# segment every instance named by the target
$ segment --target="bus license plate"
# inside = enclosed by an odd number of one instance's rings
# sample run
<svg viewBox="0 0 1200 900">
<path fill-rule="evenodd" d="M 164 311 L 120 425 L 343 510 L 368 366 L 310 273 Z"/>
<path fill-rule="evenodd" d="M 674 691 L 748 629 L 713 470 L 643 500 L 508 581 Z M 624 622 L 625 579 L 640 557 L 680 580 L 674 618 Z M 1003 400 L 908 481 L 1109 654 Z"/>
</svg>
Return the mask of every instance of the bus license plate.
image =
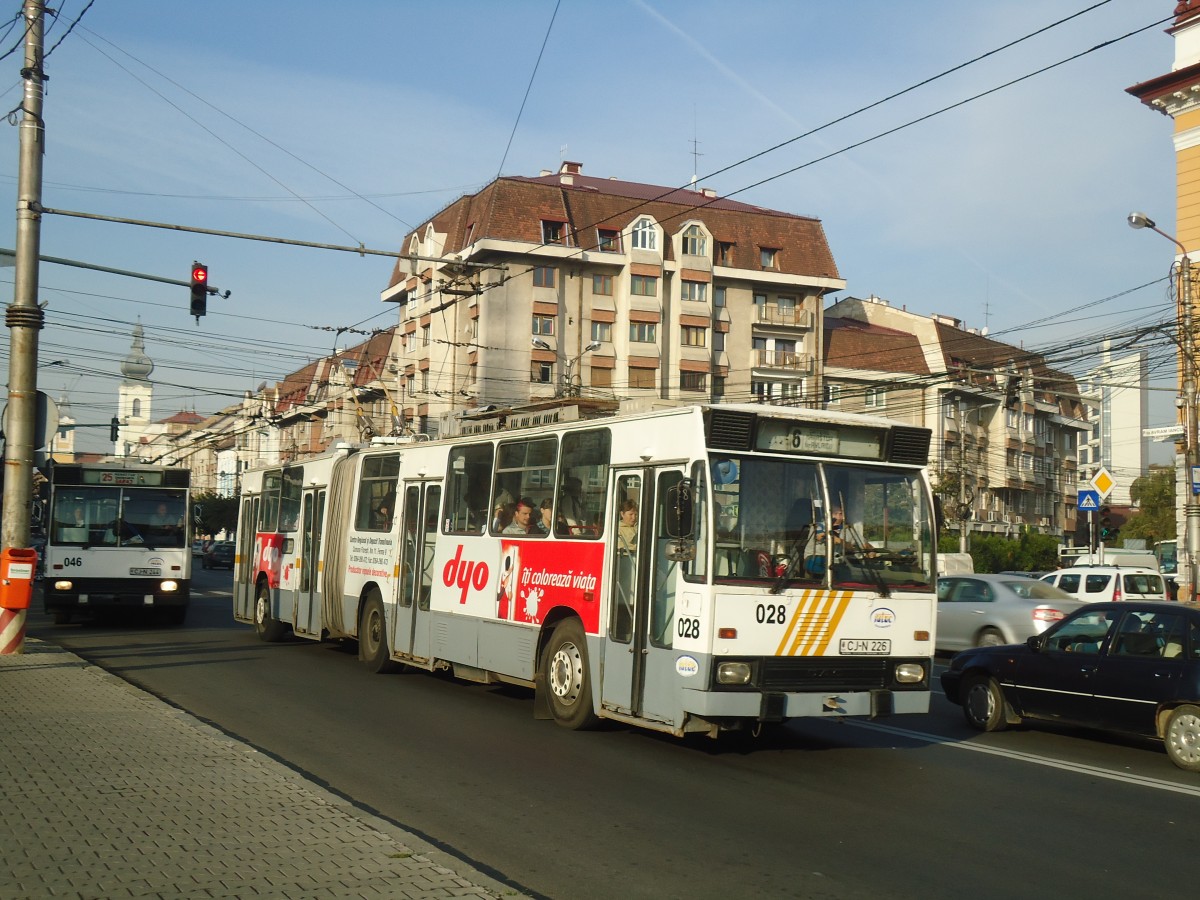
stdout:
<svg viewBox="0 0 1200 900">
<path fill-rule="evenodd" d="M 155 568 L 131 567 L 128 573 L 132 576 L 154 576 L 156 577 L 161 575 L 161 569 Z"/>
<path fill-rule="evenodd" d="M 839 643 L 839 653 L 843 655 L 883 655 L 891 652 L 891 642 L 887 639 L 841 639 Z"/>
</svg>

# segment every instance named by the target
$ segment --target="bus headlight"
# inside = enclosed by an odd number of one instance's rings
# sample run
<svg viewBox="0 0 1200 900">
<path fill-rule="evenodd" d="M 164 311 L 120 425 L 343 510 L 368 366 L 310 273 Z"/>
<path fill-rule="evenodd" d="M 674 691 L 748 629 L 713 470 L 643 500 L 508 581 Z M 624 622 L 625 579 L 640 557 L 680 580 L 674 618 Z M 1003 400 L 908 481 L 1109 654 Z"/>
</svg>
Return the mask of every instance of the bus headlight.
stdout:
<svg viewBox="0 0 1200 900">
<path fill-rule="evenodd" d="M 178 582 L 174 580 L 165 580 L 160 583 L 160 590 L 165 593 L 174 592 L 178 590 Z"/>
<path fill-rule="evenodd" d="M 925 675 L 925 670 L 924 666 L 918 663 L 909 662 L 898 664 L 895 669 L 894 674 L 895 680 L 899 683 L 909 684 L 923 682 Z"/>
<path fill-rule="evenodd" d="M 744 685 L 749 684 L 751 677 L 751 668 L 748 662 L 723 662 L 717 666 L 716 680 L 718 684 L 731 685 Z"/>
<path fill-rule="evenodd" d="M 57 591 L 70 591 L 73 587 L 73 582 L 69 580 L 56 580 L 53 585 L 54 589 Z"/>
</svg>

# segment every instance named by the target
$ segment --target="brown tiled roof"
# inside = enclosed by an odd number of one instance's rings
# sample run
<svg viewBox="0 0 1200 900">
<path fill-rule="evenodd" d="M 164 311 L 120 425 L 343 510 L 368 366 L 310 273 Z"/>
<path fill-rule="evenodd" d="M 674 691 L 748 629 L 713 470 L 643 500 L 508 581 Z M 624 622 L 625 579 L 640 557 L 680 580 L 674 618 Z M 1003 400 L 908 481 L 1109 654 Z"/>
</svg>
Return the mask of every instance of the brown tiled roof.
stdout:
<svg viewBox="0 0 1200 900">
<path fill-rule="evenodd" d="M 926 359 L 916 335 L 905 331 L 888 328 L 853 319 L 826 316 L 824 320 L 824 363 L 826 367 L 843 367 L 924 375 L 930 374 Z"/>
<path fill-rule="evenodd" d="M 835 278 L 840 277 L 819 219 L 762 208 L 723 198 L 712 198 L 696 191 L 573 175 L 571 184 L 562 184 L 559 176 L 499 178 L 472 195 L 463 196 L 430 219 L 436 231 L 447 234 L 446 253 L 458 252 L 465 246 L 471 225 L 470 242 L 486 238 L 541 244 L 541 221 L 565 221 L 573 246 L 585 250 L 597 247 L 596 228 L 625 229 L 641 215 L 651 216 L 671 234 L 678 231 L 683 222 L 694 218 L 703 221 L 717 241 L 731 244 L 730 266 L 758 270 L 761 246 L 776 249 L 778 270 L 787 274 Z M 408 275 L 399 271 L 399 260 L 388 286 L 395 286 Z M 672 259 L 670 242 L 665 242 L 664 258 Z M 413 232 L 408 233 L 402 246 L 406 248 Z M 423 233 L 424 225 L 414 233 Z"/>
<path fill-rule="evenodd" d="M 192 412 L 180 411 L 170 417 L 160 420 L 158 424 L 176 424 L 188 426 L 195 425 L 204 421 L 204 417 Z"/>
</svg>

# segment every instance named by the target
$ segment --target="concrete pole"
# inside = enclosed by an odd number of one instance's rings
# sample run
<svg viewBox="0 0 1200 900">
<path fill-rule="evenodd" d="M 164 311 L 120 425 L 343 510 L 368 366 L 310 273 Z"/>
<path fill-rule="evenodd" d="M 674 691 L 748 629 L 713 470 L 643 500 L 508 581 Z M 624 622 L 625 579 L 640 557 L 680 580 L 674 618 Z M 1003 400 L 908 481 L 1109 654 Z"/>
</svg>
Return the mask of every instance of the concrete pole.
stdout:
<svg viewBox="0 0 1200 900">
<path fill-rule="evenodd" d="M 18 190 L 13 303 L 6 309 L 6 324 L 10 331 L 10 358 L 0 545 L 4 550 L 29 547 L 36 420 L 38 333 L 45 317 L 37 302 L 40 246 L 40 209 L 45 130 L 42 116 L 45 76 L 42 68 L 44 9 L 43 0 L 25 0 L 21 13 L 25 24 L 25 63 L 21 72 L 24 88 L 19 136 Z M 23 621 L 15 623 L 19 636 L 0 649 L 4 654 L 23 653 Z"/>
<path fill-rule="evenodd" d="M 1185 507 L 1186 531 L 1188 550 L 1188 599 L 1196 599 L 1198 575 L 1200 571 L 1200 503 L 1195 492 L 1194 481 L 1196 468 L 1200 463 L 1197 429 L 1198 424 L 1195 343 L 1194 327 L 1195 323 L 1192 294 L 1192 278 L 1189 254 L 1184 250 L 1180 265 L 1183 305 L 1179 324 L 1184 355 L 1184 368 L 1183 389 L 1185 409 L 1185 428 L 1187 476 L 1186 480 L 1187 490 Z"/>
</svg>

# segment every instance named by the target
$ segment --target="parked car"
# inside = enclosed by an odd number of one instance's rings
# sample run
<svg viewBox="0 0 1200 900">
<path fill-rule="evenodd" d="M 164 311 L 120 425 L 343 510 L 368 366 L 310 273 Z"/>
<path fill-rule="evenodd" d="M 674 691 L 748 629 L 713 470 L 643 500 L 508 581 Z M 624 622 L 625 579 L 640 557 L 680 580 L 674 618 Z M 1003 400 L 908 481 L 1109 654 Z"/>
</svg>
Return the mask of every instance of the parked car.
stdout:
<svg viewBox="0 0 1200 900">
<path fill-rule="evenodd" d="M 233 542 L 219 541 L 211 544 L 209 548 L 205 553 L 202 560 L 203 569 L 221 568 L 234 569 L 235 552 Z"/>
<path fill-rule="evenodd" d="M 1162 576 L 1155 570 L 1143 567 L 1084 565 L 1071 566 L 1045 575 L 1041 580 L 1087 602 L 1130 600 L 1171 600 Z"/>
<path fill-rule="evenodd" d="M 1163 602 L 1125 601 L 1087 604 L 1022 645 L 968 649 L 955 655 L 940 680 L 947 699 L 962 706 L 967 724 L 981 731 L 994 731 L 1026 721 L 1050 721 L 1163 740 L 1169 758 L 1182 769 L 1200 772 L 1200 604 Z"/>
<path fill-rule="evenodd" d="M 968 647 L 1018 643 L 1039 633 L 1085 603 L 1048 584 L 1017 574 L 1001 574 L 945 576 L 938 579 L 937 624 L 935 646 L 937 650 L 960 650 Z"/>
<path fill-rule="evenodd" d="M 206 549 L 206 542 L 202 540 L 195 540 L 192 544 L 192 553 L 193 557 L 203 557 Z"/>
</svg>

